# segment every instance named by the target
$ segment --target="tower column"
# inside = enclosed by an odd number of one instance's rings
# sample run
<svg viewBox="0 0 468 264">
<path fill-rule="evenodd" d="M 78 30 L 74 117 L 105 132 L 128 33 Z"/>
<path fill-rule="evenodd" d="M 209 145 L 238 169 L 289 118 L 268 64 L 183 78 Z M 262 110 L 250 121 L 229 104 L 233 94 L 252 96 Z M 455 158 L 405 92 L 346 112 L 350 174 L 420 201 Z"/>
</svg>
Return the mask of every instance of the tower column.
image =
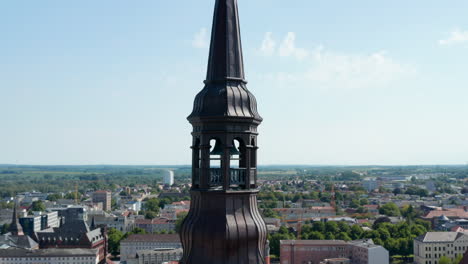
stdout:
<svg viewBox="0 0 468 264">
<path fill-rule="evenodd" d="M 193 110 L 187 119 L 193 126 L 192 172 L 193 176 L 190 211 L 182 224 L 180 235 L 184 251 L 184 255 L 180 263 L 187 264 L 264 264 L 267 230 L 257 206 L 256 161 L 256 146 L 257 128 L 262 119 L 257 110 L 255 97 L 247 88 L 244 73 L 237 0 L 216 0 L 208 65 L 207 76 L 204 87 L 195 98 Z M 234 165 L 238 159 L 239 169 Z M 234 141 L 239 141 L 238 147 Z M 214 146 L 212 140 L 216 140 Z"/>
</svg>

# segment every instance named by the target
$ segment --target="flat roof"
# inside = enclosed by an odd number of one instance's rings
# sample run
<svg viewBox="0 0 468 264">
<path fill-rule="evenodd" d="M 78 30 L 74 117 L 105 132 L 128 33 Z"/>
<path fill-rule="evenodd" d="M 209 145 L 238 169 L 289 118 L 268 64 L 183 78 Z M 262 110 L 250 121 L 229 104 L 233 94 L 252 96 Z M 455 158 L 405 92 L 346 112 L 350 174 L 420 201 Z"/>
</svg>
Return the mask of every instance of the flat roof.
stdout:
<svg viewBox="0 0 468 264">
<path fill-rule="evenodd" d="M 347 245 L 347 243 L 345 241 L 341 240 L 280 240 L 280 245 L 307 245 L 324 246 L 335 245 L 339 246 L 343 245 Z"/>
<path fill-rule="evenodd" d="M 60 249 L 56 248 L 50 249 L 42 249 L 34 250 L 20 249 L 14 248 L 16 249 L 4 249 L 0 250 L 0 257 L 42 257 L 42 256 L 46 257 L 50 257 L 81 256 L 97 256 L 98 249 L 83 249 L 79 248 L 67 249 Z"/>
</svg>

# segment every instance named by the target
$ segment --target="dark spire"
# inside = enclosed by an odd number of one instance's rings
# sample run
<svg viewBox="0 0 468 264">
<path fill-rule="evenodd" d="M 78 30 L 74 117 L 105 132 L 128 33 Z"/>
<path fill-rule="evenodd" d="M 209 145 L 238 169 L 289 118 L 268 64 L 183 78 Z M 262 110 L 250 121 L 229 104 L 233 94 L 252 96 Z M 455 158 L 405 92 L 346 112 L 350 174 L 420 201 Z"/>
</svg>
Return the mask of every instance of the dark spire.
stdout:
<svg viewBox="0 0 468 264">
<path fill-rule="evenodd" d="M 93 214 L 91 225 L 90 229 L 91 227 L 91 231 L 92 230 L 96 229 L 95 221 L 95 217 Z"/>
<path fill-rule="evenodd" d="M 201 119 L 222 119 L 226 117 L 246 119 L 253 119 L 260 123 L 262 119 L 257 110 L 256 100 L 252 93 L 247 89 L 244 72 L 243 60 L 238 13 L 237 0 L 216 0 L 214 13 L 211 43 L 205 87 L 195 98 L 193 111 L 188 118 L 190 122 L 197 122 Z"/>
<path fill-rule="evenodd" d="M 24 235 L 22 227 L 19 222 L 17 215 L 17 203 L 16 198 L 14 204 L 12 219 L 12 222 L 9 229 L 10 233 L 17 236 Z"/>
<path fill-rule="evenodd" d="M 237 0 L 216 0 L 213 23 L 209 58 L 207 74 L 207 81 L 236 80 L 245 80 L 244 72 L 243 59 L 240 33 Z"/>
</svg>

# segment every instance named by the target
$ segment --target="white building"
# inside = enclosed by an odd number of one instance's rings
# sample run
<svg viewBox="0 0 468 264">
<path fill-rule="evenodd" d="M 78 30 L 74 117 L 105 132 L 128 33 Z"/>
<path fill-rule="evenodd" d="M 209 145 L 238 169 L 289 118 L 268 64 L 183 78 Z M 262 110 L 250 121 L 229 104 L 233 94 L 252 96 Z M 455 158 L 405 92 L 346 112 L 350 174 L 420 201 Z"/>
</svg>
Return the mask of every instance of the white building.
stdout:
<svg viewBox="0 0 468 264">
<path fill-rule="evenodd" d="M 138 251 L 144 250 L 148 250 L 163 249 L 172 248 L 176 249 L 182 247 L 180 240 L 179 234 L 133 234 L 121 241 L 120 245 L 121 247 L 121 261 L 125 261 L 135 259 Z"/>
<path fill-rule="evenodd" d="M 383 264 L 389 264 L 389 251 L 384 248 L 384 247 L 374 244 L 372 240 L 358 240 L 356 241 L 352 241 L 348 242 L 351 246 L 351 258 L 354 263 L 367 263 L 372 264 L 376 263 Z"/>
<path fill-rule="evenodd" d="M 54 248 L 52 249 L 40 249 L 36 250 L 16 249 L 0 249 L 0 264 L 60 264 L 64 263 L 71 264 L 97 264 L 99 261 L 98 249 L 81 249 L 77 248 L 71 249 L 58 249 Z"/>
<path fill-rule="evenodd" d="M 419 264 L 433 264 L 437 263 L 442 256 L 445 256 L 452 259 L 464 254 L 468 248 L 468 234 L 460 232 L 428 232 L 424 235 L 422 235 L 414 239 L 414 263 Z"/>
<path fill-rule="evenodd" d="M 28 235 L 32 235 L 35 231 L 36 232 L 50 228 L 59 227 L 60 221 L 59 223 L 58 212 L 54 211 L 49 212 L 33 212 L 33 215 L 29 215 L 25 216 L 19 218 L 19 221 L 23 229 Z"/>
<path fill-rule="evenodd" d="M 367 178 L 363 180 L 362 184 L 365 189 L 369 192 L 375 191 L 374 190 L 379 188 L 379 184 L 378 183 L 375 179 Z"/>
<path fill-rule="evenodd" d="M 183 252 L 183 248 L 173 249 L 166 249 L 162 248 L 164 249 L 144 250 L 137 251 L 137 258 L 130 260 L 125 263 L 130 264 L 161 264 L 166 263 L 172 261 L 178 261 L 182 258 Z"/>
<path fill-rule="evenodd" d="M 168 171 L 168 173 L 164 175 L 164 179 L 163 180 L 164 184 L 168 186 L 172 186 L 174 183 L 174 172 L 172 171 Z"/>
<path fill-rule="evenodd" d="M 97 226 L 103 225 L 107 227 L 108 228 L 113 228 L 122 232 L 129 232 L 133 230 L 135 226 L 134 220 L 130 218 L 125 215 L 116 216 L 110 215 L 112 216 L 102 215 L 91 215 L 88 219 L 88 225 L 92 225 L 94 220 L 94 225 Z"/>
</svg>

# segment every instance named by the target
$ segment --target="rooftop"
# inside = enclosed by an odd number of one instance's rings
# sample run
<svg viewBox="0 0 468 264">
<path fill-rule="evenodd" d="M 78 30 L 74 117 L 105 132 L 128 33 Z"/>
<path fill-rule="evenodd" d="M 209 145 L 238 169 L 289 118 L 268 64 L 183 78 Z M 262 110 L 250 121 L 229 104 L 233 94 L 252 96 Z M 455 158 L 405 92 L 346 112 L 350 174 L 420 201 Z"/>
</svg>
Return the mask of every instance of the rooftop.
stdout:
<svg viewBox="0 0 468 264">
<path fill-rule="evenodd" d="M 167 242 L 180 243 L 180 238 L 178 234 L 132 234 L 127 238 L 123 240 L 122 239 L 122 243 L 129 242 Z"/>
<path fill-rule="evenodd" d="M 335 246 L 343 245 L 347 245 L 347 243 L 345 241 L 341 240 L 281 240 L 280 243 L 282 245 L 287 245 L 285 244 L 294 245 L 311 245 L 322 246 L 337 245 Z"/>
<path fill-rule="evenodd" d="M 424 242 L 452 242 L 459 238 L 459 237 L 464 235 L 463 233 L 457 232 L 428 232 L 424 235 L 422 235 L 416 238 L 418 240 Z"/>
<path fill-rule="evenodd" d="M 39 257 L 43 256 L 52 257 L 75 256 L 96 256 L 98 251 L 95 249 L 82 249 L 78 248 L 70 249 L 58 249 L 54 248 L 52 249 L 29 250 L 23 249 L 6 249 L 0 250 L 0 257 Z"/>
</svg>

